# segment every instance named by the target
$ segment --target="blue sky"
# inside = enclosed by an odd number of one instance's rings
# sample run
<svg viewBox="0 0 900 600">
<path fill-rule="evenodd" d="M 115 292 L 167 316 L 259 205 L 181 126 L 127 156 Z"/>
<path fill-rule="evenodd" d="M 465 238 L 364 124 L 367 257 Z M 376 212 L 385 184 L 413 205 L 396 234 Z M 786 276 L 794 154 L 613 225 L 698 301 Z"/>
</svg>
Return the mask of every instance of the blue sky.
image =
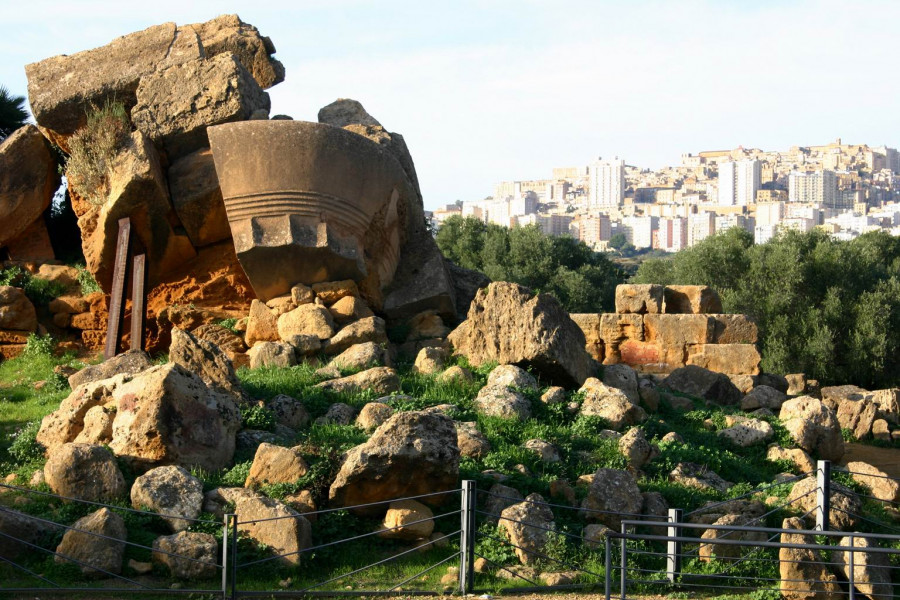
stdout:
<svg viewBox="0 0 900 600">
<path fill-rule="evenodd" d="M 271 37 L 287 70 L 286 81 L 270 90 L 274 112 L 314 121 L 319 108 L 340 96 L 358 99 L 390 130 L 404 134 L 415 160 L 427 206 L 485 197 L 497 180 L 549 177 L 552 166 L 584 165 L 597 156 L 619 155 L 630 164 L 652 167 L 678 163 L 681 153 L 739 146 L 776 149 L 827 142 L 840 136 L 845 142 L 900 145 L 900 79 L 897 75 L 899 3 L 893 0 L 831 1 L 688 0 L 554 1 L 366 2 L 346 0 L 307 2 L 162 1 L 145 3 L 70 0 L 66 2 L 0 0 L 4 34 L 0 36 L 0 82 L 19 94 L 27 92 L 23 65 L 56 54 L 69 54 L 108 43 L 112 38 L 162 22 L 192 23 L 233 11 Z"/>
</svg>

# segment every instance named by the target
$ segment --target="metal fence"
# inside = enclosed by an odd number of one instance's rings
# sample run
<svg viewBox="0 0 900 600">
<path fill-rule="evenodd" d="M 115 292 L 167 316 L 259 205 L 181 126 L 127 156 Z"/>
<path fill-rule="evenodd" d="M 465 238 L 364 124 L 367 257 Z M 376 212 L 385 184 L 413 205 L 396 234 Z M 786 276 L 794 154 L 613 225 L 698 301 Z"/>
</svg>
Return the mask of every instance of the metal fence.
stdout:
<svg viewBox="0 0 900 600">
<path fill-rule="evenodd" d="M 33 557 L 39 553 L 97 571 L 107 579 L 92 585 L 53 580 L 30 562 L 0 553 L 0 562 L 19 575 L 0 584 L 0 593 L 126 593 L 197 594 L 224 598 L 394 595 L 435 595 L 447 591 L 430 579 L 440 567 L 457 567 L 451 590 L 465 594 L 503 589 L 504 593 L 589 589 L 603 590 L 608 598 L 674 592 L 744 593 L 756 590 L 804 594 L 826 593 L 882 600 L 893 597 L 900 580 L 900 528 L 875 517 L 873 510 L 891 511 L 898 501 L 874 490 L 872 482 L 883 480 L 900 491 L 900 481 L 883 475 L 831 469 L 829 462 L 818 463 L 815 487 L 799 497 L 785 498 L 769 494 L 812 474 L 805 474 L 691 511 L 670 508 L 667 515 L 646 515 L 510 496 L 476 488 L 474 481 L 463 481 L 461 488 L 358 505 L 261 519 L 227 513 L 221 521 L 194 519 L 69 498 L 0 483 L 12 493 L 83 507 L 81 512 L 105 507 L 123 516 L 150 519 L 162 517 L 183 519 L 198 528 L 219 533 L 216 561 L 161 551 L 129 540 L 120 541 L 134 551 L 200 565 L 216 574 L 203 585 L 182 585 L 158 576 L 125 576 L 61 554 L 53 545 L 0 532 L 0 550 L 4 541 L 17 543 Z M 331 517 L 365 510 L 382 514 L 389 504 L 403 499 L 436 503 L 435 514 L 391 527 L 336 534 L 292 551 L 278 552 L 254 546 L 248 530 L 262 525 L 290 529 L 292 520 Z M 431 521 L 443 532 L 410 546 L 382 543 L 377 553 L 363 551 L 386 533 Z M 12 514 L 58 534 L 70 531 L 111 541 L 117 539 L 0 506 L 0 519 Z M 711 522 L 709 515 L 729 512 L 739 501 L 766 500 L 765 507 L 731 522 Z M 503 509 L 516 503 L 545 513 L 551 519 L 518 518 Z M 320 555 L 337 551 L 349 566 L 328 571 Z M 841 513 L 856 524 L 854 532 L 831 529 L 830 519 Z M 583 526 L 590 521 L 614 526 L 598 536 L 588 535 Z M 798 529 L 783 529 L 780 519 L 793 516 L 807 524 Z M 277 583 L 282 573 L 294 573 L 298 581 Z M 565 577 L 541 580 L 540 576 L 561 571 Z M 503 528 L 518 527 L 519 537 L 507 535 Z M 849 495 L 856 504 L 832 500 Z M 833 478 L 854 486 L 832 485 Z M 383 571 L 401 565 L 397 573 Z"/>
</svg>

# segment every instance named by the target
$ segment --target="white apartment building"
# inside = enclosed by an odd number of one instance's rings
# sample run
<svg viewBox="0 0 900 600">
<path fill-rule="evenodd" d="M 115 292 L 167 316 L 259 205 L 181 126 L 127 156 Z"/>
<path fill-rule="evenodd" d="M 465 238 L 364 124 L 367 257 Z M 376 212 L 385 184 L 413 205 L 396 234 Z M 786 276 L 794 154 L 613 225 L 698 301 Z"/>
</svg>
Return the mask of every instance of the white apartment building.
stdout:
<svg viewBox="0 0 900 600">
<path fill-rule="evenodd" d="M 659 228 L 659 219 L 656 217 L 644 216 L 646 217 L 626 217 L 622 219 L 622 228 L 628 242 L 637 248 L 651 248 L 653 244 L 653 231 Z"/>
<path fill-rule="evenodd" d="M 598 159 L 589 166 L 589 208 L 606 208 L 622 206 L 624 200 L 624 184 L 625 180 L 624 169 L 624 160 L 616 158 L 612 160 L 606 160 Z"/>
<path fill-rule="evenodd" d="M 692 246 L 709 237 L 715 234 L 717 230 L 716 217 L 715 213 L 711 212 L 702 212 L 688 217 L 687 245 Z"/>
<path fill-rule="evenodd" d="M 529 191 L 514 197 L 509 201 L 509 214 L 512 216 L 520 216 L 533 214 L 537 212 L 538 200 L 538 196 L 533 192 Z"/>
<path fill-rule="evenodd" d="M 599 242 L 604 242 L 609 240 L 612 234 L 611 229 L 611 221 L 608 215 L 601 215 L 582 218 L 578 220 L 578 238 L 589 246 L 593 247 L 597 246 Z"/>
<path fill-rule="evenodd" d="M 736 227 L 741 228 L 751 233 L 755 231 L 756 220 L 746 215 L 738 214 L 728 215 L 716 216 L 715 221 L 715 232 L 720 233 Z"/>
<path fill-rule="evenodd" d="M 768 225 L 757 225 L 754 229 L 754 240 L 755 244 L 764 244 L 774 238 L 778 229 L 778 224 L 770 224 Z"/>
<path fill-rule="evenodd" d="M 756 226 L 762 226 L 777 225 L 786 215 L 785 202 L 770 202 L 768 203 L 758 203 L 756 206 Z"/>
<path fill-rule="evenodd" d="M 720 206 L 744 206 L 754 203 L 756 193 L 760 188 L 761 172 L 760 161 L 752 159 L 737 161 L 731 161 L 719 163 L 718 188 L 718 198 Z"/>
<path fill-rule="evenodd" d="M 812 172 L 804 172 L 792 171 L 789 176 L 789 203 L 814 203 L 821 204 L 827 207 L 835 207 L 837 200 L 837 183 L 834 171 L 827 170 Z"/>
</svg>

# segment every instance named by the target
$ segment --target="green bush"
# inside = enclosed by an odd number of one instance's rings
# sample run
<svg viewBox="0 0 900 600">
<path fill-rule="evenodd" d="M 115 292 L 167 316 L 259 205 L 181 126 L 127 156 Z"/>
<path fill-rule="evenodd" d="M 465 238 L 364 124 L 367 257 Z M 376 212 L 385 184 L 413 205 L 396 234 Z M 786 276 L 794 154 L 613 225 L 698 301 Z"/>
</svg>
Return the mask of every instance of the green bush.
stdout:
<svg viewBox="0 0 900 600">
<path fill-rule="evenodd" d="M 52 300 L 65 293 L 65 286 L 60 283 L 37 277 L 17 266 L 13 266 L 0 270 L 0 286 L 12 286 L 21 288 L 29 299 L 36 305 L 43 306 L 48 304 Z"/>
<path fill-rule="evenodd" d="M 242 424 L 243 428 L 269 431 L 273 431 L 277 422 L 275 414 L 271 411 L 262 406 L 254 405 L 249 407 L 241 409 L 242 417 Z"/>
<path fill-rule="evenodd" d="M 28 464 L 42 460 L 44 457 L 44 447 L 36 441 L 36 437 L 41 425 L 40 421 L 31 421 L 16 431 L 11 437 L 11 443 L 7 450 L 11 458 L 18 464 Z"/>
<path fill-rule="evenodd" d="M 49 334 L 42 336 L 33 333 L 28 336 L 22 355 L 24 359 L 52 356 L 55 347 L 55 343 L 53 339 Z"/>
<path fill-rule="evenodd" d="M 80 264 L 77 268 L 77 279 L 80 285 L 82 295 L 88 295 L 93 293 L 102 291 L 102 290 L 91 272 L 87 270 L 86 266 Z"/>
<path fill-rule="evenodd" d="M 65 175 L 70 185 L 77 194 L 94 204 L 100 205 L 105 201 L 109 191 L 109 173 L 115 158 L 127 142 L 130 134 L 130 124 L 127 111 L 121 102 L 107 101 L 103 107 L 94 106 L 88 111 L 86 125 L 74 133 L 68 140 L 70 153 L 65 166 Z"/>
</svg>

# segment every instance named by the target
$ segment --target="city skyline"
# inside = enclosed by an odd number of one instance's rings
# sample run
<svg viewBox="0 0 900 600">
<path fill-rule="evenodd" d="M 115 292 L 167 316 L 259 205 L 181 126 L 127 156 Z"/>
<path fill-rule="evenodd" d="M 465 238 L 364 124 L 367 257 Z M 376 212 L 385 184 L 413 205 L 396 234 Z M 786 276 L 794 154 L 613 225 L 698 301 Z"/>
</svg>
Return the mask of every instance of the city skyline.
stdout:
<svg viewBox="0 0 900 600">
<path fill-rule="evenodd" d="M 271 37 L 288 72 L 285 82 L 271 89 L 274 113 L 287 113 L 299 119 L 315 120 L 318 109 L 338 97 L 356 98 L 390 130 L 404 134 L 415 161 L 427 208 L 486 196 L 496 181 L 528 177 L 553 165 L 584 165 L 599 157 L 623 156 L 627 163 L 655 168 L 676 163 L 687 149 L 780 148 L 799 142 L 819 145 L 838 137 L 853 142 L 896 147 L 900 141 L 900 118 L 892 104 L 900 89 L 878 57 L 890 56 L 900 4 L 876 0 L 854 4 L 852 10 L 837 1 L 746 2 L 715 3 L 710 1 L 610 3 L 466 2 L 452 6 L 394 2 L 376 5 L 360 2 L 242 5 L 226 2 L 162 3 L 137 7 L 97 1 L 63 4 L 43 0 L 4 8 L 8 31 L 0 42 L 0 83 L 25 96 L 24 64 L 62 53 L 70 54 L 106 44 L 119 35 L 166 21 L 192 23 L 233 11 Z"/>
</svg>

